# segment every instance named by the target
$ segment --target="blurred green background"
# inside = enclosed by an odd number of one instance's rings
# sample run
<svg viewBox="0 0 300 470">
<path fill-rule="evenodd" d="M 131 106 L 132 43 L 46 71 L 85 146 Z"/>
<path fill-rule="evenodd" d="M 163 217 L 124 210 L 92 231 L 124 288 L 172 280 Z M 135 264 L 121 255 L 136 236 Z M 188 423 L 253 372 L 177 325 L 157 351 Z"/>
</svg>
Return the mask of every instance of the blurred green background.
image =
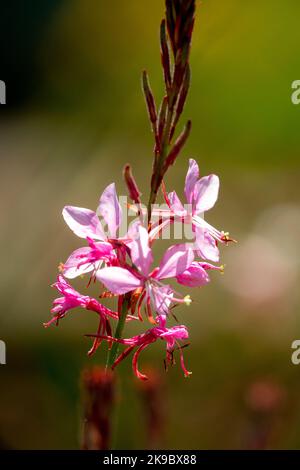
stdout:
<svg viewBox="0 0 300 470">
<path fill-rule="evenodd" d="M 7 365 L 0 367 L 0 445 L 4 448 L 77 448 L 80 434 L 80 403 L 79 377 L 82 367 L 105 362 L 105 350 L 100 350 L 92 360 L 85 355 L 90 343 L 82 334 L 96 330 L 96 319 L 86 311 L 73 312 L 56 328 L 43 329 L 42 323 L 50 318 L 49 309 L 56 294 L 50 287 L 56 276 L 58 263 L 82 244 L 63 223 L 61 208 L 69 204 L 96 209 L 99 196 L 106 185 L 115 180 L 120 194 L 126 194 L 121 174 L 124 163 L 130 162 L 146 199 L 149 185 L 153 145 L 140 85 L 140 71 L 147 67 L 156 97 L 160 99 L 163 93 L 159 54 L 158 31 L 164 8 L 163 0 L 138 0 L 109 2 L 102 0 L 72 0 L 22 1 L 3 2 L 1 18 L 0 78 L 7 83 L 7 105 L 0 108 L 0 187 L 2 267 L 0 274 L 1 309 L 0 338 L 7 343 Z M 204 0 L 199 2 L 191 57 L 192 86 L 183 117 L 192 118 L 193 128 L 189 142 L 166 180 L 167 187 L 182 192 L 188 157 L 196 157 L 202 174 L 217 173 L 221 179 L 220 197 L 215 209 L 206 215 L 208 221 L 239 240 L 239 244 L 223 249 L 222 260 L 226 265 L 224 277 L 213 272 L 211 284 L 192 294 L 196 301 L 190 308 L 176 308 L 176 316 L 190 328 L 191 346 L 185 350 L 186 364 L 193 374 L 190 380 L 184 380 L 178 364 L 161 379 L 166 382 L 163 399 L 166 410 L 165 432 L 157 446 L 164 448 L 300 448 L 300 368 L 291 363 L 291 342 L 300 338 L 299 287 L 300 189 L 299 185 L 300 107 L 291 104 L 291 82 L 300 78 L 299 33 L 300 2 L 272 0 L 244 2 L 236 0 Z M 146 447 L 144 408 L 128 360 L 119 366 L 121 390 L 118 395 L 118 428 L 115 432 L 115 447 L 125 449 Z M 164 344 L 158 344 L 141 356 L 141 365 L 150 364 L 163 373 Z M 134 331 L 128 325 L 126 335 Z"/>
</svg>

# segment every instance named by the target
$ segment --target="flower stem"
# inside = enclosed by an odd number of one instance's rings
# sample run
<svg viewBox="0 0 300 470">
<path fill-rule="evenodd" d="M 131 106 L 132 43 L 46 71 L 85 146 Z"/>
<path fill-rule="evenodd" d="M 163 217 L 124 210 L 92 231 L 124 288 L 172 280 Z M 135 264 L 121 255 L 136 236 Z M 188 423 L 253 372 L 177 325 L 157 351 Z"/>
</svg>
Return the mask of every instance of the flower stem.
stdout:
<svg viewBox="0 0 300 470">
<path fill-rule="evenodd" d="M 192 122 L 188 121 L 187 125 L 174 144 L 172 142 L 179 119 L 183 111 L 190 85 L 190 76 L 189 59 L 195 13 L 195 0 L 165 0 L 166 10 L 166 16 L 161 23 L 160 34 L 161 58 L 166 94 L 162 100 L 159 113 L 157 115 L 155 100 L 149 84 L 147 72 L 144 70 L 142 83 L 151 125 L 155 139 L 154 158 L 151 181 L 151 187 L 148 205 L 148 224 L 150 228 L 152 206 L 156 201 L 157 195 L 165 175 L 170 166 L 173 165 L 184 144 L 190 132 Z M 173 62 L 170 56 L 172 52 Z"/>
<path fill-rule="evenodd" d="M 129 307 L 130 303 L 130 298 L 126 294 L 123 298 L 120 314 L 115 333 L 114 337 L 118 339 L 121 339 L 124 328 Z M 120 344 L 116 342 L 114 342 L 111 348 L 108 353 L 106 367 L 107 369 L 112 367 L 117 357 Z"/>
<path fill-rule="evenodd" d="M 149 194 L 148 211 L 147 209 L 148 217 L 148 224 L 151 219 L 152 210 L 152 206 L 155 204 L 159 188 L 161 184 L 162 176 L 162 172 L 164 161 L 168 151 L 169 144 L 168 140 L 169 138 L 169 134 L 172 122 L 173 110 L 169 108 L 169 104 L 168 107 L 167 119 L 161 144 L 161 149 L 160 153 L 157 157 L 157 162 L 155 166 L 154 177 L 154 181 L 152 181 L 150 195 Z"/>
</svg>

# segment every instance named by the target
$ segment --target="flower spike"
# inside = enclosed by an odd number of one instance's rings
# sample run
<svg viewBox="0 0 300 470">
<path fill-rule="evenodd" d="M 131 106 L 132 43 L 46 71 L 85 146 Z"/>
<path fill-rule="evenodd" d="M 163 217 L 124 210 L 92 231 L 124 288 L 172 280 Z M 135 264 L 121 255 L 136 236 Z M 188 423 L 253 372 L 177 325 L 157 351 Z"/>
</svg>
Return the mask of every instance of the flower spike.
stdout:
<svg viewBox="0 0 300 470">
<path fill-rule="evenodd" d="M 160 54 L 164 87 L 162 100 L 157 104 L 151 89 L 147 72 L 142 72 L 142 87 L 154 140 L 153 162 L 150 177 L 149 197 L 147 207 L 142 204 L 142 193 L 149 192 L 137 184 L 129 164 L 125 165 L 123 175 L 130 201 L 121 206 L 114 181 L 106 186 L 100 197 L 96 211 L 86 208 L 68 205 L 62 211 L 63 218 L 73 233 L 81 239 L 82 245 L 70 254 L 65 263 L 60 264 L 58 277 L 54 285 L 61 295 L 53 301 L 52 317 L 44 326 L 57 325 L 67 315 L 76 308 L 93 311 L 97 317 L 96 333 L 87 336 L 94 340 L 87 355 L 95 354 L 104 341 L 108 344 L 106 371 L 113 370 L 132 353 L 132 366 L 134 374 L 143 382 L 148 376 L 139 370 L 140 353 L 159 340 L 164 341 L 166 346 L 165 368 L 175 364 L 175 354 L 179 354 L 181 367 L 185 377 L 191 376 L 184 363 L 183 352 L 189 335 L 185 325 L 180 325 L 172 309 L 191 305 L 195 298 L 177 291 L 177 285 L 195 289 L 204 288 L 210 281 L 210 272 L 215 271 L 223 272 L 225 267 L 214 264 L 219 262 L 219 247 L 233 241 L 227 232 L 221 231 L 209 224 L 203 215 L 214 207 L 219 195 L 219 177 L 214 174 L 200 177 L 199 166 L 195 159 L 190 159 L 184 185 L 185 206 L 175 191 L 167 193 L 164 177 L 181 153 L 190 134 L 192 125 L 189 119 L 181 134 L 176 132 L 186 103 L 191 81 L 190 56 L 195 15 L 196 0 L 165 0 L 165 16 L 160 25 Z M 170 244 L 156 263 L 154 247 L 160 237 L 174 223 L 190 226 L 194 239 L 193 243 Z M 98 287 L 97 298 L 102 301 L 114 303 L 115 307 L 110 308 L 89 295 L 83 295 L 72 287 L 70 280 L 87 275 L 89 280 L 85 284 L 87 289 Z M 121 234 L 126 214 L 123 207 L 132 209 L 136 217 L 125 233 Z M 142 330 L 138 335 L 125 337 L 124 330 L 131 321 L 136 321 Z M 154 206 L 161 191 L 165 204 L 164 208 Z M 144 316 L 152 326 L 145 329 Z"/>
</svg>

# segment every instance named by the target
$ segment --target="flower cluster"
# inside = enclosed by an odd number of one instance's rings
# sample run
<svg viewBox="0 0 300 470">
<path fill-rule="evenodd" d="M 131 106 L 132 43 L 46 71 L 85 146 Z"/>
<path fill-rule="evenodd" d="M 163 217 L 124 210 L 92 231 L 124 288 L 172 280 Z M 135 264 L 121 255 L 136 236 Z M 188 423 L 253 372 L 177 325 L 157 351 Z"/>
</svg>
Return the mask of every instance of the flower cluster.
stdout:
<svg viewBox="0 0 300 470">
<path fill-rule="evenodd" d="M 129 165 L 125 166 L 124 177 L 132 203 L 130 207 L 135 210 L 137 218 L 122 237 L 120 229 L 124 215 L 113 182 L 103 191 L 96 211 L 67 205 L 63 210 L 63 216 L 67 224 L 76 235 L 86 241 L 86 245 L 74 251 L 61 268 L 61 273 L 54 285 L 63 296 L 54 301 L 52 312 L 54 317 L 44 326 L 56 323 L 76 306 L 95 312 L 100 320 L 96 334 L 86 336 L 93 337 L 93 345 L 88 354 L 94 353 L 103 340 L 108 342 L 109 348 L 107 366 L 112 369 L 134 350 L 133 367 L 135 373 L 141 380 L 147 377 L 138 370 L 138 359 L 140 352 L 159 339 L 166 341 L 165 367 L 174 362 L 174 351 L 179 350 L 182 369 L 186 377 L 190 374 L 184 364 L 182 350 L 189 335 L 185 325 L 169 326 L 169 320 L 176 319 L 172 309 L 179 304 L 189 305 L 192 301 L 190 295 L 183 295 L 173 287 L 173 283 L 194 288 L 201 287 L 209 282 L 208 271 L 224 269 L 210 262 L 219 263 L 219 245 L 228 243 L 230 239 L 227 233 L 218 230 L 204 220 L 204 213 L 213 207 L 218 197 L 220 179 L 215 175 L 200 177 L 198 165 L 195 160 L 190 159 L 184 189 L 186 204 L 182 204 L 175 191 L 167 194 L 164 183 L 165 174 L 175 162 L 189 135 L 192 121 L 187 122 L 182 132 L 174 139 L 179 119 L 182 114 L 190 85 L 190 69 L 189 60 L 195 15 L 195 0 L 165 0 L 166 14 L 161 23 L 160 34 L 161 59 L 165 88 L 165 94 L 158 109 L 150 86 L 147 71 L 142 72 L 142 85 L 154 140 L 154 155 L 147 210 L 142 206 L 141 193 L 134 179 Z M 163 231 L 175 222 L 189 227 L 193 236 L 193 243 L 174 244 L 167 249 L 157 266 L 153 266 L 153 246 Z M 98 281 L 104 288 L 99 298 L 117 298 L 117 308 L 114 312 L 95 299 L 79 293 L 66 281 L 89 273 L 91 281 Z M 152 326 L 139 335 L 123 339 L 123 332 L 126 322 L 132 321 L 143 322 L 145 316 Z M 164 196 L 166 208 L 154 208 L 160 188 Z M 114 319 L 117 323 L 114 333 L 111 324 Z M 120 345 L 127 347 L 119 354 Z"/>
<path fill-rule="evenodd" d="M 219 261 L 218 243 L 225 243 L 229 240 L 228 236 L 208 224 L 203 217 L 204 211 L 212 208 L 218 198 L 219 180 L 215 175 L 199 178 L 198 164 L 191 158 L 185 182 L 185 195 L 189 204 L 188 209 L 184 208 L 175 192 L 165 194 L 169 209 L 160 211 L 159 224 L 146 226 L 143 214 L 131 224 L 125 237 L 118 237 L 118 232 L 123 216 L 123 211 L 119 203 L 114 184 L 109 185 L 101 195 L 97 212 L 80 207 L 66 206 L 63 210 L 63 216 L 66 223 L 77 236 L 86 240 L 87 245 L 75 250 L 61 267 L 61 272 L 54 286 L 62 296 L 54 301 L 52 312 L 54 317 L 44 326 L 59 322 L 72 308 L 79 307 L 96 312 L 99 318 L 99 325 L 97 333 L 93 335 L 94 343 L 88 354 L 94 353 L 103 339 L 111 346 L 115 343 L 126 345 L 126 349 L 113 361 L 112 369 L 134 349 L 133 366 L 135 374 L 143 380 L 147 377 L 138 371 L 137 360 L 141 351 L 159 339 L 166 341 L 166 364 L 173 363 L 173 351 L 179 350 L 181 358 L 181 365 L 185 375 L 189 375 L 183 361 L 181 342 L 188 339 L 188 331 L 184 325 L 167 327 L 168 320 L 173 317 L 172 310 L 175 305 L 182 304 L 188 305 L 192 302 L 191 297 L 182 295 L 166 281 L 172 279 L 182 286 L 201 287 L 209 282 L 208 270 L 222 270 L 222 266 L 213 265 L 209 261 Z M 191 224 L 195 235 L 195 243 L 181 243 L 170 246 L 164 254 L 158 266 L 153 266 L 153 246 L 161 229 L 176 220 L 184 224 Z M 118 311 L 113 311 L 95 299 L 78 292 L 66 281 L 90 273 L 90 279 L 98 280 L 105 289 L 99 297 L 118 297 Z M 125 301 L 128 307 L 125 321 L 144 321 L 143 312 L 153 326 L 140 335 L 125 339 L 112 336 L 111 320 L 119 320 Z M 103 229 L 104 223 L 107 228 L 107 235 Z"/>
</svg>

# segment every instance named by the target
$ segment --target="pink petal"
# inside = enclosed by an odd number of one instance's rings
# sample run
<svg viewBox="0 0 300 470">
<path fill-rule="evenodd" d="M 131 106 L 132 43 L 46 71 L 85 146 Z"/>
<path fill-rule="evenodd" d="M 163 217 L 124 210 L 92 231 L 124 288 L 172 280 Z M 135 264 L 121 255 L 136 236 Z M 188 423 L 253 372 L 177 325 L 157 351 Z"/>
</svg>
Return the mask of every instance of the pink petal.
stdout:
<svg viewBox="0 0 300 470">
<path fill-rule="evenodd" d="M 141 223 L 140 219 L 135 219 L 129 224 L 126 236 L 124 238 L 131 241 L 134 240 L 135 240 L 139 237 L 139 233 L 138 230 Z"/>
<path fill-rule="evenodd" d="M 195 188 L 195 214 L 201 213 L 210 209 L 214 206 L 216 202 L 218 197 L 219 187 L 219 180 L 218 176 L 211 174 L 213 175 L 206 176 L 202 178 L 196 183 Z"/>
<path fill-rule="evenodd" d="M 149 245 L 149 237 L 148 232 L 146 228 L 139 224 L 137 228 L 137 235 L 136 239 L 132 242 L 130 246 L 131 252 L 131 256 L 132 260 L 135 265 L 146 278 L 149 273 L 151 265 L 153 261 L 152 251 Z"/>
<path fill-rule="evenodd" d="M 193 262 L 187 270 L 186 270 L 178 276 L 177 277 L 177 282 L 183 285 L 191 287 L 198 287 L 202 286 L 206 284 L 210 281 L 209 277 L 207 273 L 203 267 L 201 267 L 200 263 L 194 262 Z"/>
<path fill-rule="evenodd" d="M 89 237 L 93 239 L 103 240 L 106 238 L 103 231 L 101 224 L 98 217 L 94 211 L 87 209 L 78 207 L 70 206 L 66 206 L 63 210 L 62 214 L 66 223 L 70 228 L 78 237 L 83 238 Z"/>
<path fill-rule="evenodd" d="M 161 337 L 167 340 L 167 341 L 172 338 L 176 340 L 183 340 L 188 339 L 189 335 L 188 334 L 187 328 L 183 325 L 177 325 L 177 326 L 169 328 L 165 328 L 167 329 L 159 336 Z"/>
<path fill-rule="evenodd" d="M 199 227 L 195 227 L 196 239 L 196 248 L 199 252 L 199 256 L 205 259 L 208 259 L 214 262 L 219 262 L 219 250 L 216 242 L 214 238 L 204 229 Z"/>
<path fill-rule="evenodd" d="M 147 295 L 152 299 L 155 309 L 156 313 L 160 315 L 160 321 L 164 317 L 169 313 L 169 308 L 172 302 L 173 291 L 169 285 L 165 285 L 160 287 L 154 287 L 150 284 L 147 289 Z"/>
<path fill-rule="evenodd" d="M 199 168 L 197 163 L 194 159 L 190 159 L 189 162 L 189 166 L 185 182 L 185 188 L 184 190 L 187 201 L 191 205 L 193 201 L 194 188 L 197 181 L 199 177 Z"/>
<path fill-rule="evenodd" d="M 186 244 L 178 244 L 170 247 L 166 252 L 160 264 L 158 273 L 156 274 L 156 278 L 161 279 L 175 277 L 180 274 L 187 269 L 192 262 L 194 258 L 193 250 L 191 249 L 190 245 Z"/>
<path fill-rule="evenodd" d="M 110 234 L 111 238 L 116 238 L 117 230 L 121 224 L 122 218 L 122 210 L 118 200 L 115 187 L 115 183 L 112 183 L 105 189 L 100 198 L 98 209 L 98 211 L 102 216 L 107 224 Z"/>
<path fill-rule="evenodd" d="M 199 262 L 199 264 L 203 269 L 208 270 L 216 270 L 222 272 L 224 271 L 224 266 L 216 266 L 206 262 Z"/>
<path fill-rule="evenodd" d="M 108 290 L 115 294 L 121 295 L 133 290 L 142 285 L 142 281 L 139 279 L 126 269 L 118 267 L 108 267 L 97 271 L 96 276 L 99 281 L 103 283 Z"/>
<path fill-rule="evenodd" d="M 119 237 L 119 241 L 121 241 L 130 249 L 133 242 L 133 241 L 137 239 L 139 235 L 138 234 L 138 227 L 141 223 L 140 219 L 136 220 L 135 220 L 130 223 L 126 234 L 124 237 Z"/>
<path fill-rule="evenodd" d="M 170 193 L 169 192 L 168 196 L 172 212 L 173 211 L 178 215 L 185 214 L 185 209 L 182 204 L 176 192 L 174 191 Z"/>
<path fill-rule="evenodd" d="M 84 264 L 79 267 L 78 266 L 81 262 L 81 255 L 88 255 L 91 250 L 91 247 L 83 247 L 76 250 L 72 253 L 64 264 L 63 274 L 66 278 L 71 279 L 76 278 L 76 277 L 91 271 L 95 268 L 91 263 Z"/>
</svg>

